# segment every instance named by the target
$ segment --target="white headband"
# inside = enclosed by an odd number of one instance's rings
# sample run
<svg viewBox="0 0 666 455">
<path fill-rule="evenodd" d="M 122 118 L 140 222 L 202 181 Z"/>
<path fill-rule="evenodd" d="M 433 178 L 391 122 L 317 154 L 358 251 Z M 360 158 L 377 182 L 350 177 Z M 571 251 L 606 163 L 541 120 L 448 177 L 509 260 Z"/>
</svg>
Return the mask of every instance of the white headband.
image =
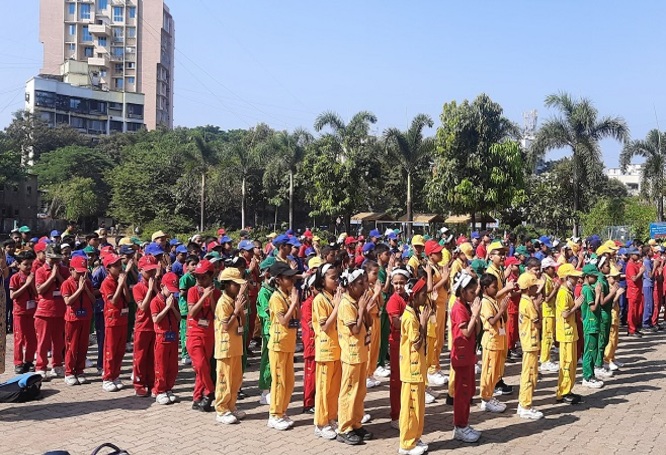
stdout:
<svg viewBox="0 0 666 455">
<path fill-rule="evenodd" d="M 463 270 L 457 274 L 454 279 L 454 283 L 452 287 L 453 293 L 457 293 L 458 289 L 462 287 L 463 289 L 469 284 L 473 277 L 465 270 Z"/>
<path fill-rule="evenodd" d="M 404 269 L 400 268 L 395 268 L 391 273 L 391 278 L 393 278 L 397 275 L 401 275 L 407 279 L 411 278 L 410 277 L 410 275 L 408 271 Z"/>
<path fill-rule="evenodd" d="M 602 256 L 598 259 L 597 266 L 600 269 L 603 265 L 607 259 L 607 257 L 606 256 Z"/>
<path fill-rule="evenodd" d="M 350 285 L 356 280 L 360 277 L 364 275 L 365 271 L 361 269 L 356 269 L 352 271 L 344 271 L 341 278 L 346 281 L 346 285 L 348 286 Z"/>
<path fill-rule="evenodd" d="M 320 269 L 321 276 L 324 276 L 328 271 L 334 267 L 332 264 L 328 263 L 325 263 Z"/>
</svg>

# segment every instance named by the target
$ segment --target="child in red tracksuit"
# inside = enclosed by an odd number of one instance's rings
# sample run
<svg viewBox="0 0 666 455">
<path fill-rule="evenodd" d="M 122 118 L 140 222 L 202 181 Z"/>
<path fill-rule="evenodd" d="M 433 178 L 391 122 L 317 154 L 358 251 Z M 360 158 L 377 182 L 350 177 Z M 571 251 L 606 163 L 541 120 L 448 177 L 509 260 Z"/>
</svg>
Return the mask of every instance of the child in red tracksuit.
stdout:
<svg viewBox="0 0 666 455">
<path fill-rule="evenodd" d="M 210 412 L 214 410 L 212 406 L 215 399 L 215 385 L 212 378 L 211 369 L 211 358 L 213 357 L 215 340 L 214 319 L 216 304 L 223 293 L 215 287 L 213 279 L 215 271 L 214 265 L 207 260 L 201 260 L 192 273 L 196 279 L 196 285 L 189 289 L 187 295 L 187 303 L 188 307 L 186 345 L 195 374 L 195 380 L 192 409 L 197 411 Z"/>
<path fill-rule="evenodd" d="M 174 403 L 178 400 L 172 391 L 175 384 L 178 371 L 178 333 L 181 317 L 175 293 L 179 292 L 178 277 L 175 273 L 169 272 L 162 277 L 161 292 L 151 301 L 150 308 L 156 336 L 155 345 L 155 382 L 153 390 L 158 404 L 165 405 Z"/>
<path fill-rule="evenodd" d="M 122 270 L 122 258 L 112 253 L 104 255 L 103 264 L 109 273 L 101 284 L 100 293 L 104 303 L 105 336 L 104 345 L 103 378 L 102 389 L 108 393 L 123 389 L 123 384 L 119 379 L 122 361 L 125 353 L 128 325 L 130 294 L 127 284 L 127 276 Z"/>
<path fill-rule="evenodd" d="M 35 285 L 35 277 L 31 270 L 34 254 L 30 252 L 25 252 L 17 255 L 16 259 L 19 271 L 12 276 L 9 284 L 10 297 L 13 301 L 14 335 L 14 357 L 15 373 L 20 374 L 25 373 L 34 369 L 33 363 L 37 345 L 34 321 L 34 316 L 36 308 L 37 291 Z"/>
<path fill-rule="evenodd" d="M 308 296 L 303 302 L 301 306 L 301 333 L 303 345 L 303 358 L 304 362 L 303 385 L 303 413 L 314 414 L 315 395 L 316 389 L 316 381 L 315 372 L 316 368 L 315 355 L 315 336 L 312 321 L 312 311 L 313 301 L 318 291 L 313 287 L 315 275 L 308 277 Z"/>
<path fill-rule="evenodd" d="M 154 356 L 155 334 L 150 308 L 150 304 L 153 298 L 160 292 L 159 281 L 155 276 L 160 265 L 154 256 L 147 255 L 142 257 L 137 264 L 142 280 L 132 287 L 132 293 L 137 306 L 134 329 L 133 378 L 133 383 L 136 396 L 143 397 L 149 396 L 155 381 L 155 367 Z"/>
<path fill-rule="evenodd" d="M 61 286 L 61 293 L 67 307 L 65 315 L 65 340 L 66 344 L 65 363 L 65 383 L 71 386 L 88 382 L 84 375 L 85 363 L 88 347 L 90 324 L 93 314 L 93 305 L 95 298 L 91 281 L 88 277 L 87 258 L 78 256 L 71 259 L 70 264 L 70 276 Z"/>
</svg>

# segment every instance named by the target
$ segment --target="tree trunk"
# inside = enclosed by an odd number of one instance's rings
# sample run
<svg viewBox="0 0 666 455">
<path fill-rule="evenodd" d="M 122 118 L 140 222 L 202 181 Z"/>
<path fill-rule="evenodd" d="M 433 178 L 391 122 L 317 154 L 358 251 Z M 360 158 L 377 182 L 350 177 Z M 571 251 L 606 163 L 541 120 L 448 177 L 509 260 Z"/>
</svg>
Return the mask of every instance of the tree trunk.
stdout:
<svg viewBox="0 0 666 455">
<path fill-rule="evenodd" d="M 202 233 L 205 229 L 205 189 L 206 181 L 204 172 L 202 172 L 201 177 L 201 190 L 200 213 L 200 230 Z"/>
<path fill-rule="evenodd" d="M 580 229 L 578 220 L 577 216 L 579 209 L 579 191 L 577 173 L 577 165 L 575 155 L 576 157 L 575 148 L 574 151 L 572 160 L 573 170 L 573 214 L 573 236 L 578 237 L 580 233 Z"/>
<path fill-rule="evenodd" d="M 412 206 L 412 177 L 411 172 L 407 172 L 407 205 L 406 209 L 407 223 L 406 232 L 407 230 L 407 238 L 411 240 L 412 234 L 413 221 Z"/>
<path fill-rule="evenodd" d="M 472 211 L 471 215 L 470 213 L 471 223 L 471 232 L 474 232 L 476 228 L 476 212 Z"/>
<path fill-rule="evenodd" d="M 246 178 L 247 177 L 243 176 L 242 181 L 242 190 L 241 211 L 241 229 L 245 229 L 245 216 L 246 190 Z"/>
<path fill-rule="evenodd" d="M 289 172 L 289 229 L 293 229 L 293 224 L 294 210 L 293 206 L 294 192 L 293 172 L 291 169 Z"/>
<path fill-rule="evenodd" d="M 274 221 L 274 226 L 273 231 L 276 232 L 277 232 L 278 212 L 279 207 L 276 204 L 275 208 Z"/>
<path fill-rule="evenodd" d="M 662 174 L 660 180 L 658 184 L 659 185 L 658 198 L 658 221 L 663 223 L 664 219 L 664 206 L 663 202 L 664 194 L 664 181 L 663 168 L 662 170 Z"/>
</svg>

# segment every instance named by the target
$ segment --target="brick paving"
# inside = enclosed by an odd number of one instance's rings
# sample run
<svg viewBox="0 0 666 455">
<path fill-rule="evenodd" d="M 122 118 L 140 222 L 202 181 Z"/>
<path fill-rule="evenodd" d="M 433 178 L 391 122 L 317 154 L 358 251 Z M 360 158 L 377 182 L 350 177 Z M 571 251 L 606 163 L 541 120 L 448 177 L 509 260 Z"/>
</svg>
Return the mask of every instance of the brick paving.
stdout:
<svg viewBox="0 0 666 455">
<path fill-rule="evenodd" d="M 156 405 L 152 399 L 135 397 L 130 389 L 108 394 L 101 390 L 101 379 L 90 370 L 86 373 L 93 383 L 83 386 L 67 387 L 60 378 L 44 384 L 42 400 L 24 404 L 0 404 L 1 454 L 41 454 L 48 450 L 65 449 L 74 455 L 90 454 L 95 446 L 110 441 L 134 454 L 308 454 L 327 453 L 327 455 L 397 453 L 399 433 L 389 427 L 388 383 L 371 390 L 366 399 L 366 411 L 372 413 L 373 421 L 365 427 L 375 433 L 375 439 L 362 446 L 350 447 L 335 441 L 325 441 L 314 437 L 311 417 L 299 414 L 302 407 L 301 395 L 302 361 L 297 356 L 297 384 L 289 414 L 297 424 L 291 431 L 281 432 L 266 428 L 268 406 L 258 404 L 257 378 L 258 358 L 252 358 L 243 388 L 252 396 L 238 403 L 239 408 L 247 412 L 247 419 L 238 425 L 226 426 L 214 423 L 214 415 L 195 412 L 190 409 L 193 374 L 190 367 L 181 367 L 175 392 L 183 401 L 169 406 Z M 552 454 L 666 454 L 666 415 L 665 332 L 638 340 L 621 337 L 618 359 L 626 363 L 625 368 L 606 383 L 606 387 L 595 392 L 580 386 L 580 368 L 575 392 L 584 395 L 584 403 L 576 406 L 554 403 L 556 375 L 546 373 L 537 386 L 534 405 L 546 415 L 540 422 L 523 421 L 516 416 L 517 396 L 503 397 L 509 406 L 506 413 L 497 416 L 478 411 L 478 395 L 472 408 L 471 424 L 484 433 L 478 444 L 466 445 L 452 440 L 452 408 L 441 399 L 426 408 L 426 420 L 423 440 L 430 444 L 430 453 L 485 454 L 533 454 L 542 451 Z M 517 385 L 520 366 L 519 362 L 507 365 L 506 383 Z M 123 366 L 122 379 L 129 385 L 131 354 L 127 354 Z M 7 358 L 12 359 L 12 341 L 9 335 Z M 6 380 L 12 374 L 3 374 L 0 380 Z M 91 346 L 91 359 L 96 354 Z"/>
</svg>

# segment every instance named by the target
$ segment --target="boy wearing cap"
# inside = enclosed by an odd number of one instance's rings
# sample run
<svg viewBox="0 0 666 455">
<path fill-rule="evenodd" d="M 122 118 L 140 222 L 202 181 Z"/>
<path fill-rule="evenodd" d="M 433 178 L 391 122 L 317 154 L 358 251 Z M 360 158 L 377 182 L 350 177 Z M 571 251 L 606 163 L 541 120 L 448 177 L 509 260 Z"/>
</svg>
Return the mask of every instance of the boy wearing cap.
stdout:
<svg viewBox="0 0 666 455">
<path fill-rule="evenodd" d="M 156 403 L 164 406 L 178 401 L 172 390 L 175 384 L 178 371 L 178 329 L 181 316 L 176 299 L 174 295 L 179 292 L 178 277 L 170 271 L 161 278 L 161 291 L 151 300 L 150 309 L 156 337 L 155 342 L 155 381 L 152 393 L 156 396 Z"/>
<path fill-rule="evenodd" d="M 37 337 L 37 356 L 36 371 L 45 378 L 61 377 L 64 375 L 63 362 L 65 324 L 64 319 L 66 308 L 60 289 L 61 284 L 69 277 L 69 270 L 61 264 L 60 248 L 54 245 L 49 245 L 46 252 L 46 263 L 35 272 L 35 283 L 38 294 L 38 300 L 35 315 L 35 329 Z M 52 367 L 47 376 L 46 369 L 48 362 L 48 351 L 52 352 Z"/>
<path fill-rule="evenodd" d="M 540 372 L 555 372 L 559 371 L 559 365 L 551 360 L 550 354 L 555 336 L 556 322 L 555 316 L 557 295 L 560 283 L 557 279 L 556 270 L 557 264 L 552 257 L 545 257 L 541 263 L 542 275 L 544 279 L 544 285 L 543 289 L 544 295 L 544 300 L 542 306 L 542 331 L 541 335 Z"/>
<path fill-rule="evenodd" d="M 569 404 L 575 404 L 580 402 L 581 396 L 571 393 L 575 382 L 577 359 L 577 342 L 579 335 L 575 314 L 582 304 L 584 297 L 574 298 L 574 290 L 578 280 L 583 274 L 570 263 L 565 263 L 558 268 L 557 273 L 562 283 L 558 290 L 556 298 L 556 340 L 559 344 L 559 373 L 556 396 L 558 402 L 564 401 Z"/>
<path fill-rule="evenodd" d="M 259 372 L 259 382 L 258 386 L 261 391 L 260 403 L 265 405 L 270 404 L 271 375 L 268 348 L 270 334 L 271 320 L 269 309 L 269 302 L 272 295 L 275 291 L 270 273 L 270 268 L 275 262 L 275 258 L 270 256 L 260 263 L 260 270 L 263 275 L 263 281 L 258 294 L 257 305 L 257 313 L 260 321 L 262 341 L 261 348 L 261 356 Z"/>
<path fill-rule="evenodd" d="M 186 271 L 179 280 L 179 295 L 178 304 L 181 317 L 179 325 L 179 335 L 181 350 L 181 365 L 191 365 L 191 360 L 187 350 L 187 321 L 188 309 L 187 298 L 189 289 L 196 285 L 196 279 L 193 273 L 196 267 L 200 261 L 197 255 L 191 254 L 186 259 L 185 263 Z"/>
<path fill-rule="evenodd" d="M 445 265 L 441 270 L 439 264 L 442 260 L 442 253 L 443 247 L 435 240 L 428 240 L 425 244 L 425 251 L 428 261 L 426 266 L 427 280 L 427 289 L 435 303 L 435 342 L 432 348 L 433 351 L 430 357 L 431 361 L 428 367 L 427 377 L 429 384 L 439 386 L 448 383 L 448 375 L 444 374 L 441 368 L 440 361 L 440 355 L 444 342 L 445 324 L 447 311 L 449 279 L 449 270 Z"/>
<path fill-rule="evenodd" d="M 9 281 L 10 297 L 13 302 L 14 334 L 14 357 L 15 373 L 20 374 L 35 370 L 33 363 L 37 345 L 37 340 L 35 331 L 34 316 L 36 309 L 37 291 L 35 285 L 35 277 L 31 270 L 34 254 L 26 251 L 15 257 L 18 265 L 18 272 L 13 275 Z"/>
<path fill-rule="evenodd" d="M 628 334 L 631 336 L 640 338 L 643 334 L 639 331 L 641 324 L 641 319 L 643 312 L 643 276 L 645 269 L 640 262 L 640 253 L 636 248 L 632 248 L 627 251 L 629 259 L 626 265 L 626 272 L 627 294 L 628 308 L 627 312 Z"/>
<path fill-rule="evenodd" d="M 415 235 L 412 239 L 411 243 L 413 250 L 413 254 L 409 259 L 407 265 L 413 277 L 415 277 L 419 268 L 421 265 L 425 248 L 425 240 L 423 236 L 419 235 Z"/>
<path fill-rule="evenodd" d="M 84 375 L 85 362 L 87 354 L 90 324 L 93 313 L 93 303 L 95 299 L 91 282 L 88 277 L 87 261 L 85 257 L 77 256 L 71 260 L 69 272 L 70 276 L 62 284 L 60 289 L 67 308 L 65 315 L 65 341 L 66 345 L 65 362 L 65 383 L 71 386 L 88 382 Z"/>
<path fill-rule="evenodd" d="M 614 358 L 617 348 L 619 338 L 620 316 L 620 308 L 619 301 L 626 290 L 619 285 L 621 274 L 619 269 L 611 265 L 608 275 L 608 280 L 611 287 L 611 292 L 615 292 L 612 304 L 611 317 L 611 323 L 608 341 L 604 353 L 604 358 L 605 366 L 611 371 L 615 371 L 624 366 Z"/>
<path fill-rule="evenodd" d="M 583 323 L 584 343 L 583 366 L 583 386 L 596 389 L 603 387 L 603 382 L 596 378 L 595 364 L 598 353 L 601 311 L 601 302 L 603 298 L 603 292 L 601 284 L 598 280 L 599 271 L 595 265 L 588 264 L 583 267 L 584 284 L 582 288 L 581 294 L 583 301 L 581 308 L 581 315 Z"/>
<path fill-rule="evenodd" d="M 122 389 L 123 385 L 119 378 L 122 360 L 125 352 L 125 345 L 127 337 L 130 294 L 127 284 L 127 276 L 122 270 L 121 257 L 112 253 L 104 255 L 103 264 L 109 273 L 102 283 L 100 290 L 101 295 L 104 301 L 104 312 L 105 326 L 104 355 L 103 390 L 107 392 L 114 392 Z"/>
<path fill-rule="evenodd" d="M 202 260 L 197 265 L 193 273 L 196 278 L 197 284 L 189 289 L 187 293 L 188 312 L 187 317 L 187 351 L 190 356 L 195 374 L 195 382 L 192 409 L 199 411 L 208 412 L 212 411 L 215 387 L 212 380 L 210 359 L 214 356 L 215 341 L 214 318 L 216 310 L 216 305 L 222 294 L 215 286 L 213 281 L 214 273 L 214 266 L 207 260 Z"/>
<path fill-rule="evenodd" d="M 132 288 L 132 294 L 137 307 L 134 329 L 133 381 L 135 395 L 141 397 L 149 396 L 155 381 L 155 362 L 154 358 L 155 344 L 155 335 L 154 326 L 150 309 L 150 304 L 153 298 L 160 292 L 159 281 L 156 277 L 157 270 L 160 266 L 154 256 L 144 256 L 139 260 L 138 267 L 142 280 Z"/>
<path fill-rule="evenodd" d="M 532 420 L 537 420 L 542 418 L 544 414 L 532 407 L 533 396 L 538 376 L 538 356 L 540 344 L 539 335 L 539 310 L 543 297 L 537 292 L 541 284 L 533 273 L 526 272 L 519 277 L 518 284 L 521 291 L 521 298 L 519 306 L 519 325 L 520 339 L 523 355 L 520 384 L 519 403 L 517 413 L 519 417 Z"/>
<path fill-rule="evenodd" d="M 183 245 L 179 245 L 175 247 L 175 254 L 174 259 L 172 262 L 172 267 L 171 271 L 175 273 L 180 278 L 184 275 L 185 271 L 185 266 L 188 253 L 187 247 Z"/>
</svg>

